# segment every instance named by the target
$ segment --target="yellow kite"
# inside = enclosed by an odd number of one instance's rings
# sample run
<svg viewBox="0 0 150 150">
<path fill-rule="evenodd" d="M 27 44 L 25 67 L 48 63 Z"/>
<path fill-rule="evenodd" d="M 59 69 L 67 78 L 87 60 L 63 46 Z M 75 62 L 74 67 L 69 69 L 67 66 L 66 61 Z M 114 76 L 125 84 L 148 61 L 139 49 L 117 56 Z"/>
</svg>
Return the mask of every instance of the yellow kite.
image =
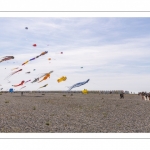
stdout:
<svg viewBox="0 0 150 150">
<path fill-rule="evenodd" d="M 89 92 L 87 91 L 89 90 L 86 89 L 82 90 L 82 92 L 83 94 L 87 94 Z"/>
<path fill-rule="evenodd" d="M 58 83 L 66 80 L 68 78 L 65 76 L 63 76 L 57 80 Z"/>
</svg>

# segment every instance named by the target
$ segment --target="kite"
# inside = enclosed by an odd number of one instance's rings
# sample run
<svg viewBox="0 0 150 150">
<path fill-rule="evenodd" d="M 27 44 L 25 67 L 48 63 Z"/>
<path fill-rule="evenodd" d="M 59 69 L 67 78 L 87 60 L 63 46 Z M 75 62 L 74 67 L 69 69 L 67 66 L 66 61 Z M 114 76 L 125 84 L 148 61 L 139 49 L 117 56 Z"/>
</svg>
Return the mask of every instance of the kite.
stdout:
<svg viewBox="0 0 150 150">
<path fill-rule="evenodd" d="M 36 58 L 40 58 L 39 57 L 48 53 L 48 51 L 44 51 L 46 52 L 43 52 L 39 55 L 27 61 L 22 64 L 23 65 L 27 64 L 28 62 L 36 59 Z"/>
<path fill-rule="evenodd" d="M 32 72 L 26 72 L 28 74 Z"/>
<path fill-rule="evenodd" d="M 29 80 L 24 83 L 26 83 L 32 80 Z"/>
<path fill-rule="evenodd" d="M 70 91 L 72 88 L 79 87 L 89 82 L 90 79 L 89 79 L 86 81 L 77 83 L 70 87 L 68 91 Z"/>
<path fill-rule="evenodd" d="M 22 64 L 23 65 L 24 65 L 28 63 L 30 61 L 27 61 Z"/>
<path fill-rule="evenodd" d="M 60 53 L 63 54 L 63 52 Z"/>
<path fill-rule="evenodd" d="M 40 79 L 38 78 L 35 79 L 35 80 L 30 83 L 32 83 L 36 82 Z"/>
<path fill-rule="evenodd" d="M 53 71 L 49 71 L 51 72 L 45 73 L 41 76 L 38 78 L 41 78 L 49 74 L 53 73 Z"/>
<path fill-rule="evenodd" d="M 25 27 L 25 29 L 28 29 L 28 27 Z"/>
<path fill-rule="evenodd" d="M 42 52 L 40 55 L 40 56 L 44 55 L 48 53 L 48 51 L 44 51 L 46 52 Z"/>
<path fill-rule="evenodd" d="M 82 92 L 83 94 L 87 94 L 88 93 L 87 89 L 86 89 L 82 90 Z"/>
<path fill-rule="evenodd" d="M 7 56 L 3 57 L 0 61 L 0 63 L 4 61 L 10 60 L 15 58 L 13 57 L 15 56 Z"/>
<path fill-rule="evenodd" d="M 82 66 L 81 68 L 83 68 Z"/>
<path fill-rule="evenodd" d="M 50 74 L 46 74 L 48 75 L 45 75 L 43 79 L 37 83 L 43 82 L 42 81 L 47 79 L 49 77 L 50 79 Z"/>
<path fill-rule="evenodd" d="M 48 58 L 48 60 L 51 60 L 51 58 Z"/>
<path fill-rule="evenodd" d="M 63 76 L 57 80 L 58 83 L 62 81 L 64 81 L 68 78 L 64 76 Z"/>
<path fill-rule="evenodd" d="M 54 72 L 53 71 L 49 71 L 51 72 L 45 73 L 40 77 L 36 79 L 39 79 L 43 77 L 43 79 L 37 83 L 43 82 L 42 81 L 47 79 L 49 77 L 50 79 L 50 74 Z M 36 81 L 35 80 L 35 82 L 36 82 Z"/>
<path fill-rule="evenodd" d="M 1 90 L 3 89 L 2 87 Z"/>
<path fill-rule="evenodd" d="M 18 70 L 12 73 L 7 77 L 4 79 L 6 79 L 18 72 L 22 71 L 22 69 L 21 69 L 19 70 Z"/>
<path fill-rule="evenodd" d="M 48 84 L 45 85 L 39 88 L 41 88 L 46 87 Z"/>
<path fill-rule="evenodd" d="M 10 83 L 9 79 L 8 82 L 9 83 Z"/>
<path fill-rule="evenodd" d="M 38 45 L 34 44 L 32 45 L 35 47 Z"/>
<path fill-rule="evenodd" d="M 11 85 L 15 87 L 23 85 L 25 81 L 22 81 L 20 84 L 16 85 Z"/>
<path fill-rule="evenodd" d="M 10 93 L 13 93 L 14 91 L 11 87 L 9 90 Z"/>
<path fill-rule="evenodd" d="M 22 89 L 26 87 L 26 86 L 23 87 L 19 89 Z"/>
<path fill-rule="evenodd" d="M 18 67 L 16 68 L 10 69 L 13 70 L 18 69 Z"/>
</svg>

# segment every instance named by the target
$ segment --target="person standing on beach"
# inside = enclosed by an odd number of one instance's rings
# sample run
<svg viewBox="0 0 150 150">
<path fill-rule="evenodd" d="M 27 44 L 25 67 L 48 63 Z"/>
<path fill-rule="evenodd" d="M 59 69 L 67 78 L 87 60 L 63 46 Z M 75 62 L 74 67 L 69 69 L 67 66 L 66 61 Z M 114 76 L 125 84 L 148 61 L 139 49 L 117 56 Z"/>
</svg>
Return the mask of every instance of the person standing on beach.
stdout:
<svg viewBox="0 0 150 150">
<path fill-rule="evenodd" d="M 145 91 L 145 100 L 147 100 L 147 93 Z"/>
<path fill-rule="evenodd" d="M 150 100 L 150 93 L 148 93 L 148 100 Z"/>
<path fill-rule="evenodd" d="M 21 96 L 23 96 L 23 92 L 21 92 Z"/>
<path fill-rule="evenodd" d="M 124 92 L 121 92 L 120 95 L 120 99 L 123 98 L 124 100 Z"/>
<path fill-rule="evenodd" d="M 144 94 L 145 96 L 144 92 L 141 93 L 142 97 L 142 100 L 146 100 L 145 99 L 144 96 L 145 98 Z"/>
</svg>

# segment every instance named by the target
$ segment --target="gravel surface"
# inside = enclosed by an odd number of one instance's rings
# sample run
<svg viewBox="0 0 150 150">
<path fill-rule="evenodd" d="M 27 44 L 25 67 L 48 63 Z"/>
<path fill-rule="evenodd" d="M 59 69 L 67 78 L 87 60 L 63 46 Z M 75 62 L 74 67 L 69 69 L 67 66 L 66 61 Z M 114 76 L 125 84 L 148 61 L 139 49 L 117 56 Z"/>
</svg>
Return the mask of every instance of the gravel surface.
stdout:
<svg viewBox="0 0 150 150">
<path fill-rule="evenodd" d="M 131 94 L 129 95 L 125 95 L 125 99 L 120 99 L 119 94 L 90 94 L 84 95 L 80 93 L 73 93 L 72 97 L 70 93 L 46 93 L 43 96 L 42 93 L 25 93 L 22 97 L 20 93 L 3 93 L 0 96 L 0 132 L 27 133 L 43 133 L 47 132 L 50 133 L 119 133 L 117 132 L 126 133 L 141 133 L 150 132 L 150 101 L 146 101 L 142 100 L 141 96 Z"/>
</svg>

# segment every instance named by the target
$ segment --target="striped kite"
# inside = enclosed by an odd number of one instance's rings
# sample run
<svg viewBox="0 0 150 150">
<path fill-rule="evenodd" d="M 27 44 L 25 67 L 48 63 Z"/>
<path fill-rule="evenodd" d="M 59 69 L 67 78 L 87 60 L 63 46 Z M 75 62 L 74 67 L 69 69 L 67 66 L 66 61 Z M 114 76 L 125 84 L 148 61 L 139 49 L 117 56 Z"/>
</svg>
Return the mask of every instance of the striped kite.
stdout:
<svg viewBox="0 0 150 150">
<path fill-rule="evenodd" d="M 23 65 L 27 64 L 28 62 L 36 59 L 36 58 L 40 58 L 39 57 L 48 53 L 48 51 L 44 51 L 46 52 L 43 52 L 39 55 L 27 61 L 22 64 Z"/>
</svg>

